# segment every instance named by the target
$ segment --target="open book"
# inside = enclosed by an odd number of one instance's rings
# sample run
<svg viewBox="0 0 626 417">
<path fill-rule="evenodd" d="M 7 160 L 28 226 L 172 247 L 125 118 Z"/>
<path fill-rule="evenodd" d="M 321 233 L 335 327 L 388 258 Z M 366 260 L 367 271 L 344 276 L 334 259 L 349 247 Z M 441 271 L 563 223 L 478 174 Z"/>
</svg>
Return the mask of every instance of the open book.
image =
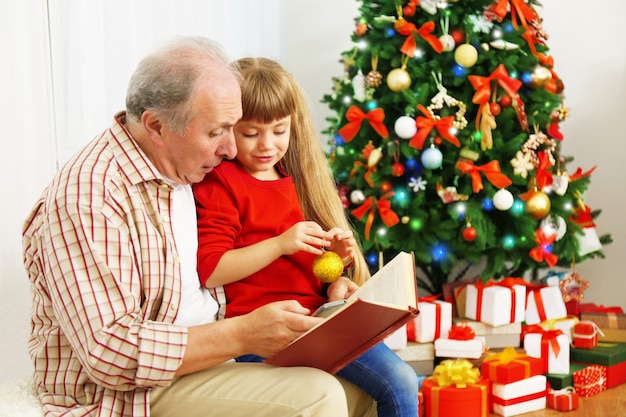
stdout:
<svg viewBox="0 0 626 417">
<path fill-rule="evenodd" d="M 406 252 L 401 252 L 377 272 L 367 281 L 340 307 L 319 324 L 295 340 L 284 349 L 266 360 L 266 363 L 277 366 L 305 366 L 318 368 L 334 374 L 375 344 L 379 342 L 413 318 L 418 315 L 415 267 L 413 255 Z"/>
</svg>

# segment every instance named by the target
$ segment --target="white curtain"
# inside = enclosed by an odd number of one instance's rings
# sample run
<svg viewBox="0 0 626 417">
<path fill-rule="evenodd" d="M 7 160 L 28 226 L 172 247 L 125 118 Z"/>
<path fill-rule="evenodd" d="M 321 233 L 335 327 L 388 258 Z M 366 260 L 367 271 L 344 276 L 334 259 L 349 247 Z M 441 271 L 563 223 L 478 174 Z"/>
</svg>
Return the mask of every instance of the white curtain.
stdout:
<svg viewBox="0 0 626 417">
<path fill-rule="evenodd" d="M 48 5 L 56 143 L 57 163 L 62 164 L 86 142 L 108 125 L 114 113 L 123 108 L 127 82 L 138 61 L 155 46 L 170 37 L 180 35 L 203 35 L 220 42 L 232 58 L 250 55 L 278 58 L 281 54 L 281 0 L 46 0 Z"/>
</svg>

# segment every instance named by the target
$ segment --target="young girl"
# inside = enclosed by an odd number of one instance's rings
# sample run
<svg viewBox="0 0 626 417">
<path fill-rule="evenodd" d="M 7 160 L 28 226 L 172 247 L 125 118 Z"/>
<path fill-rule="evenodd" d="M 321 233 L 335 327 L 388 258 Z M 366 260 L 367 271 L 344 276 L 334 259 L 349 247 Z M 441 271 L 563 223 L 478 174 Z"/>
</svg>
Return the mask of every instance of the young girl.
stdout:
<svg viewBox="0 0 626 417">
<path fill-rule="evenodd" d="M 193 188 L 197 204 L 199 240 L 198 257 L 198 272 L 203 285 L 214 289 L 224 315 L 230 317 L 242 315 L 272 301 L 294 299 L 312 312 L 326 301 L 325 287 L 312 273 L 312 260 L 326 248 L 335 251 L 352 270 L 354 282 L 360 284 L 369 277 L 367 265 L 354 237 L 337 192 L 334 180 L 315 130 L 304 96 L 292 75 L 274 61 L 263 58 L 245 58 L 236 62 L 243 76 L 242 85 L 243 118 L 234 127 L 237 146 L 237 160 L 223 162 Z M 417 379 L 414 371 L 383 343 L 379 343 L 336 374 L 359 386 L 377 401 L 378 416 L 415 416 L 417 412 Z M 263 361 L 258 356 L 246 355 L 237 361 Z M 346 298 L 356 287 L 353 282 L 348 282 Z"/>
</svg>

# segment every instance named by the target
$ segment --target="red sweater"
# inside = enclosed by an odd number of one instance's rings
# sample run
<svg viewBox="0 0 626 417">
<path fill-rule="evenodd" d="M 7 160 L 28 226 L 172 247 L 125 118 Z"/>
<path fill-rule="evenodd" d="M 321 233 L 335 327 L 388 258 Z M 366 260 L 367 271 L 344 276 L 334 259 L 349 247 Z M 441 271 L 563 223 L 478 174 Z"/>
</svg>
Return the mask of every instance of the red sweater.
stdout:
<svg viewBox="0 0 626 417">
<path fill-rule="evenodd" d="M 286 177 L 273 181 L 261 181 L 251 176 L 236 161 L 225 161 L 205 177 L 204 181 L 194 186 L 198 219 L 198 273 L 203 286 L 223 255 L 228 250 L 247 246 L 280 234 L 304 218 L 291 177 Z M 320 281 L 313 276 L 312 269 L 313 255 L 301 251 L 293 255 L 284 255 L 253 275 L 224 286 L 226 297 L 226 318 L 241 315 L 273 301 L 294 299 L 313 311 L 326 301 Z"/>
</svg>

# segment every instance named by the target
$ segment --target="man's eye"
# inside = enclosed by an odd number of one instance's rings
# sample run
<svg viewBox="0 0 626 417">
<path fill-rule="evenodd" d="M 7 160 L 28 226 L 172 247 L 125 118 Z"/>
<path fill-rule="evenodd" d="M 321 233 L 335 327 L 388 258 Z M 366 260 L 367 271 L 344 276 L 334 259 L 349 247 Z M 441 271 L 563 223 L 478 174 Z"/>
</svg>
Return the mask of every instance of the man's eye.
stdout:
<svg viewBox="0 0 626 417">
<path fill-rule="evenodd" d="M 213 138 L 216 137 L 220 136 L 224 133 L 224 129 L 216 129 L 218 130 L 214 130 L 210 132 L 209 131 L 209 136 Z"/>
</svg>

